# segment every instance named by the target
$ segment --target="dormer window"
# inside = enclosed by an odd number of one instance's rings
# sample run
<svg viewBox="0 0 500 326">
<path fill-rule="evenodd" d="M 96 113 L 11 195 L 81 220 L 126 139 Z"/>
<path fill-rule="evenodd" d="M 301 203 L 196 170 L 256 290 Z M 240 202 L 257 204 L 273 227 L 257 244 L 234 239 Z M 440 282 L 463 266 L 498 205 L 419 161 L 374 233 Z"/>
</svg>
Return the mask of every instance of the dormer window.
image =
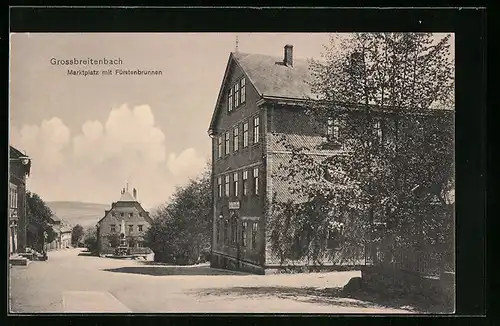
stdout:
<svg viewBox="0 0 500 326">
<path fill-rule="evenodd" d="M 229 89 L 228 100 L 228 110 L 230 113 L 233 109 L 233 100 L 234 96 L 233 92 L 233 88 L 232 87 Z"/>
</svg>

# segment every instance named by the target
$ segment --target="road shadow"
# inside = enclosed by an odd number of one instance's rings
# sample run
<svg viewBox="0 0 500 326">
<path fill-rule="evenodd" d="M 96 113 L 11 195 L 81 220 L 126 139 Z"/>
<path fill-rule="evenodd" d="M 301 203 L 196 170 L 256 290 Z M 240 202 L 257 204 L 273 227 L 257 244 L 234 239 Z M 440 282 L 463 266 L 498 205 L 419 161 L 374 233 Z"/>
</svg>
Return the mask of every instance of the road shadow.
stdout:
<svg viewBox="0 0 500 326">
<path fill-rule="evenodd" d="M 137 260 L 137 261 L 140 265 L 149 266 L 161 266 L 174 267 L 195 268 L 201 268 L 203 267 L 210 268 L 210 262 L 198 263 L 200 264 L 187 265 L 175 264 L 159 262 L 144 260 Z"/>
<path fill-rule="evenodd" d="M 242 273 L 225 270 L 214 269 L 209 267 L 205 267 L 179 266 L 132 266 L 128 267 L 124 267 L 109 269 L 102 269 L 105 271 L 110 272 L 121 273 L 136 274 L 156 276 L 182 275 L 191 276 L 206 276 L 229 275 L 248 275 Z"/>
<path fill-rule="evenodd" d="M 370 308 L 387 308 L 404 310 L 410 313 L 445 313 L 450 312 L 444 307 L 434 305 L 421 299 L 409 298 L 385 297 L 376 293 L 358 290 L 354 291 L 345 291 L 342 287 L 332 288 L 294 287 L 282 287 L 271 286 L 267 287 L 240 287 L 218 288 L 211 288 L 200 290 L 192 290 L 191 294 L 197 296 L 241 296 L 251 298 L 275 297 L 282 298 L 291 299 L 302 302 L 345 307 Z"/>
</svg>

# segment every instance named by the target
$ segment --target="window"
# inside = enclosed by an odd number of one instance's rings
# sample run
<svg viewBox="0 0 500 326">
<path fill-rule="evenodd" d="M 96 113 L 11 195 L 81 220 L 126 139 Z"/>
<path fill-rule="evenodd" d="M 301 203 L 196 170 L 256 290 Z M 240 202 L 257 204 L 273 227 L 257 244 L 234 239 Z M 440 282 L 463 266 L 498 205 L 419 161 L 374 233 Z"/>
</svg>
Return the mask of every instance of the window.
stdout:
<svg viewBox="0 0 500 326">
<path fill-rule="evenodd" d="M 229 197 L 230 193 L 229 179 L 230 177 L 231 176 L 227 175 L 225 177 L 225 196 L 228 197 Z"/>
<path fill-rule="evenodd" d="M 230 113 L 233 109 L 233 89 L 232 86 L 229 90 L 228 99 L 228 110 Z"/>
<path fill-rule="evenodd" d="M 245 122 L 243 125 L 243 146 L 244 148 L 248 146 L 248 122 Z"/>
<path fill-rule="evenodd" d="M 236 173 L 233 173 L 233 193 L 235 197 L 238 197 L 239 194 L 238 193 L 239 188 L 238 185 L 238 172 L 234 172 Z"/>
<path fill-rule="evenodd" d="M 258 168 L 254 168 L 253 171 L 253 180 L 254 194 L 257 195 L 259 194 L 259 170 Z"/>
<path fill-rule="evenodd" d="M 18 206 L 18 195 L 17 186 L 11 183 L 10 186 L 10 208 L 17 208 Z"/>
<path fill-rule="evenodd" d="M 253 121 L 253 141 L 254 143 L 258 143 L 259 141 L 259 134 L 260 136 L 259 129 L 259 117 L 255 117 Z"/>
<path fill-rule="evenodd" d="M 129 225 L 128 227 L 129 231 L 128 229 L 129 233 L 131 233 L 133 232 L 133 225 Z"/>
<path fill-rule="evenodd" d="M 218 137 L 217 138 L 217 152 L 218 158 L 221 158 L 222 156 L 222 137 L 220 136 Z"/>
<path fill-rule="evenodd" d="M 120 212 L 120 216 L 123 217 L 124 215 L 123 211 L 121 214 Z"/>
<path fill-rule="evenodd" d="M 340 136 L 340 128 L 338 119 L 330 118 L 328 118 L 327 123 L 327 139 L 330 141 L 338 141 Z"/>
<path fill-rule="evenodd" d="M 143 231 L 143 225 L 138 225 L 138 231 L 141 232 Z"/>
<path fill-rule="evenodd" d="M 235 127 L 233 130 L 233 149 L 235 152 L 238 151 L 239 147 L 239 131 L 238 127 Z"/>
<path fill-rule="evenodd" d="M 218 195 L 220 199 L 223 195 L 222 184 L 222 177 L 218 177 L 217 181 L 218 191 Z"/>
<path fill-rule="evenodd" d="M 246 247 L 247 245 L 247 222 L 245 221 L 242 222 L 241 233 L 241 245 L 242 247 Z"/>
<path fill-rule="evenodd" d="M 239 87 L 239 82 L 234 85 L 234 106 L 235 108 L 239 106 L 240 102 L 240 99 L 239 94 L 240 96 Z"/>
<path fill-rule="evenodd" d="M 246 91 L 245 82 L 245 78 L 242 78 L 240 82 L 240 87 L 241 99 L 241 104 L 245 103 L 246 99 Z"/>
<path fill-rule="evenodd" d="M 227 132 L 224 134 L 225 138 L 225 153 L 227 156 L 230 152 L 230 141 L 229 132 Z"/>
<path fill-rule="evenodd" d="M 116 232 L 116 225 L 112 224 L 111 226 L 110 224 L 110 232 Z"/>
<path fill-rule="evenodd" d="M 246 196 L 248 192 L 248 171 L 243 171 L 242 183 L 243 187 L 243 195 Z"/>
<path fill-rule="evenodd" d="M 252 224 L 251 241 L 251 248 L 255 250 L 257 247 L 257 238 L 258 226 L 257 222 L 255 222 Z"/>
<path fill-rule="evenodd" d="M 129 213 L 129 217 L 133 217 L 133 213 Z"/>
</svg>

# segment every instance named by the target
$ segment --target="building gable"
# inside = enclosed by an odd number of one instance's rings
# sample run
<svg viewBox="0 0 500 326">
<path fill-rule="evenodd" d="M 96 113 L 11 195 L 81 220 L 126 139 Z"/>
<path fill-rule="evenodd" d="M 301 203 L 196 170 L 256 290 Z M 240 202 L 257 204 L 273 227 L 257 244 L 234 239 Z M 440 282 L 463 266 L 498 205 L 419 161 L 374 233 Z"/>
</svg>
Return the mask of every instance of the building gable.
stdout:
<svg viewBox="0 0 500 326">
<path fill-rule="evenodd" d="M 213 114 L 211 120 L 209 128 L 209 133 L 213 134 L 217 133 L 217 126 L 218 122 L 221 117 L 224 107 L 227 111 L 227 98 L 229 89 L 234 83 L 235 76 L 240 76 L 245 78 L 246 82 L 245 86 L 248 94 L 250 87 L 254 93 L 260 94 L 254 84 L 252 80 L 238 62 L 235 53 L 231 53 L 228 60 L 219 92 Z"/>
</svg>

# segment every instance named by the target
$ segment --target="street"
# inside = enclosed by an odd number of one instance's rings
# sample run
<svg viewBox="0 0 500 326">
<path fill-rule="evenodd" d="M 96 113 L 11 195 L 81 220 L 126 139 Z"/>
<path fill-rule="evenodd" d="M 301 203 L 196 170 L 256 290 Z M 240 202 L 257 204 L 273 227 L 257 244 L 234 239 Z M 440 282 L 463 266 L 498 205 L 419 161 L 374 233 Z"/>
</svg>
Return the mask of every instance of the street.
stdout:
<svg viewBox="0 0 500 326">
<path fill-rule="evenodd" d="M 103 258 L 85 255 L 80 248 L 49 252 L 49 261 L 35 261 L 27 266 L 13 266 L 10 270 L 10 312 L 15 313 L 41 313 L 45 312 L 60 313 L 83 312 L 114 313 L 412 313 L 410 309 L 381 306 L 374 303 L 335 295 L 351 278 L 361 276 L 359 271 L 300 274 L 254 275 L 209 268 L 207 264 L 187 267 L 158 265 L 151 262 Z"/>
</svg>

